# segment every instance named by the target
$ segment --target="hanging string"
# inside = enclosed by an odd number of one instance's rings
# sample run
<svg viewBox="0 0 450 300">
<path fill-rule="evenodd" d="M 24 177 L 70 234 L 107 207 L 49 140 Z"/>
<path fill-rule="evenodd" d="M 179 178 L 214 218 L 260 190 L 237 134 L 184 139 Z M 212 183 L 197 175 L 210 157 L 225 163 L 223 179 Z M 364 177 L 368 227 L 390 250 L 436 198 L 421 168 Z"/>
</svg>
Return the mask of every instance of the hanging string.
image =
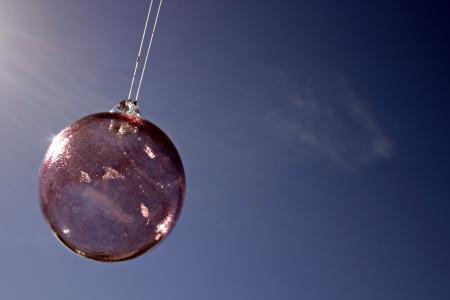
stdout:
<svg viewBox="0 0 450 300">
<path fill-rule="evenodd" d="M 146 34 L 147 30 L 147 28 L 150 17 L 153 4 L 153 0 L 151 0 L 145 24 L 144 29 L 142 36 L 138 53 L 135 63 L 131 84 L 129 92 L 128 99 L 131 99 L 131 94 L 133 89 L 134 83 L 136 76 L 138 68 L 141 55 L 142 49 Z"/>
<path fill-rule="evenodd" d="M 147 64 L 150 50 L 152 45 L 154 34 L 155 33 L 158 20 L 161 7 L 163 0 L 160 0 L 157 12 L 156 17 L 152 31 L 151 36 L 147 50 L 146 56 L 145 60 L 138 87 L 136 94 L 135 100 L 137 101 L 139 96 L 139 94 L 141 87 L 143 79 Z"/>
</svg>

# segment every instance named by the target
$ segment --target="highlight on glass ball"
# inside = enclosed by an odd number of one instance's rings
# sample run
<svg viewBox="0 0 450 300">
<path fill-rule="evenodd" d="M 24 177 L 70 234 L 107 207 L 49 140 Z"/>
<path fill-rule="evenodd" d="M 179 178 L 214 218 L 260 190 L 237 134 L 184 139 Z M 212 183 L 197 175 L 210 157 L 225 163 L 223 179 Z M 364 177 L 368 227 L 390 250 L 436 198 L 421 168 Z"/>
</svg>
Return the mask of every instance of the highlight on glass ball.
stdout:
<svg viewBox="0 0 450 300">
<path fill-rule="evenodd" d="M 132 103 L 122 102 L 129 113 L 118 112 L 102 113 L 86 116 L 63 130 L 53 138 L 42 163 L 39 176 L 39 191 L 41 208 L 46 219 L 59 240 L 71 250 L 84 257 L 103 262 L 111 262 L 127 260 L 141 255 L 163 240 L 172 230 L 180 214 L 184 199 L 185 187 L 185 177 L 181 159 L 171 140 L 156 126 L 140 117 L 136 107 L 131 111 Z"/>
</svg>

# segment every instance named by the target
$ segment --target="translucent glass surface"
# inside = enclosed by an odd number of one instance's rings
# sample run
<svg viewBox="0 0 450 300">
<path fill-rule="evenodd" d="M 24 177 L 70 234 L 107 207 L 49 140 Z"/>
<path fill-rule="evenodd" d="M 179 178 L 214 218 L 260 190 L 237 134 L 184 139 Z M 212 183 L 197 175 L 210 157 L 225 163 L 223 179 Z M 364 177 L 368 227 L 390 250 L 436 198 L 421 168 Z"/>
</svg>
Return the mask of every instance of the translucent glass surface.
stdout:
<svg viewBox="0 0 450 300">
<path fill-rule="evenodd" d="M 135 257 L 147 251 L 167 236 L 173 228 L 182 208 L 185 190 L 185 176 L 181 160 L 176 149 L 170 140 L 159 128 L 147 121 L 133 115 L 120 113 L 102 113 L 84 117 L 55 136 L 45 156 L 40 170 L 39 183 L 40 202 L 44 214 L 55 234 L 68 248 L 85 257 L 100 261 L 120 261 Z"/>
</svg>

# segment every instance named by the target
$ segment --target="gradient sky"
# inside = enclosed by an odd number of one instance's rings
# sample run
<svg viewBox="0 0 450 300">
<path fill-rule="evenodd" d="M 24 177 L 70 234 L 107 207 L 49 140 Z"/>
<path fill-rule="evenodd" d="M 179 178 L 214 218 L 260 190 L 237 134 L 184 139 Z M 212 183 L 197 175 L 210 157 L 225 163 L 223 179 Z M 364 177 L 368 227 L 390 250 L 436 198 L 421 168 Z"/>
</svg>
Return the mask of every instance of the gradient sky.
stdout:
<svg viewBox="0 0 450 300">
<path fill-rule="evenodd" d="M 449 1 L 296 1 L 195 1 L 165 0 L 140 103 L 142 115 L 165 130 L 176 145 L 184 161 L 187 178 L 187 194 L 184 210 L 174 232 L 157 248 L 135 260 L 117 264 L 101 264 L 75 256 L 57 242 L 41 214 L 37 194 L 37 171 L 51 137 L 71 122 L 87 114 L 108 110 L 128 94 L 131 71 L 146 13 L 147 1 L 75 0 L 0 0 L 0 299 L 60 300 L 65 299 L 173 299 L 218 300 L 222 299 L 389 300 L 450 300 L 450 121 L 450 84 Z"/>
</svg>

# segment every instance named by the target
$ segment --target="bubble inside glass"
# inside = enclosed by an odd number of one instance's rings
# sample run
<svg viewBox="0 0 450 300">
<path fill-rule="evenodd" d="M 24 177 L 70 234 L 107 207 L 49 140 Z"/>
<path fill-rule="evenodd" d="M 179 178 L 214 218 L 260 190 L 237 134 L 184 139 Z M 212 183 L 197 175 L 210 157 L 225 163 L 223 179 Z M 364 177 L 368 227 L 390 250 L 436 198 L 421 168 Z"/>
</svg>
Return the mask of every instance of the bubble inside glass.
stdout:
<svg viewBox="0 0 450 300">
<path fill-rule="evenodd" d="M 45 156 L 40 170 L 39 183 L 40 203 L 45 217 L 58 238 L 71 250 L 85 257 L 99 261 L 110 262 L 130 259 L 142 254 L 154 246 L 167 236 L 173 228 L 182 208 L 185 190 L 185 175 L 180 157 L 172 142 L 158 127 L 136 115 L 120 113 L 101 113 L 84 117 L 60 132 L 53 140 Z"/>
</svg>

